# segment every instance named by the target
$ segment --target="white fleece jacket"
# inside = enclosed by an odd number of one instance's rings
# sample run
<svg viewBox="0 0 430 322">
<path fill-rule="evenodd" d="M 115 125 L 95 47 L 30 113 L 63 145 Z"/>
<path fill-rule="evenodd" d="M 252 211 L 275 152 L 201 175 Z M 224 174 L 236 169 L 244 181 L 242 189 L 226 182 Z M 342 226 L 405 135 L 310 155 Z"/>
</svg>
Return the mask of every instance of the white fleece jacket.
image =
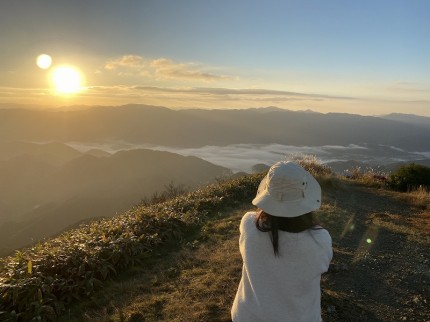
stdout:
<svg viewBox="0 0 430 322">
<path fill-rule="evenodd" d="M 260 231 L 255 227 L 256 212 L 248 212 L 243 216 L 240 226 L 240 237 L 239 244 L 243 262 L 242 276 L 231 311 L 231 317 L 234 322 L 308 322 L 321 321 L 321 303 L 320 282 L 321 274 L 327 271 L 333 254 L 331 237 L 326 229 L 310 230 L 299 233 L 292 233 L 279 231 L 279 256 L 275 256 L 270 238 L 270 233 Z"/>
</svg>

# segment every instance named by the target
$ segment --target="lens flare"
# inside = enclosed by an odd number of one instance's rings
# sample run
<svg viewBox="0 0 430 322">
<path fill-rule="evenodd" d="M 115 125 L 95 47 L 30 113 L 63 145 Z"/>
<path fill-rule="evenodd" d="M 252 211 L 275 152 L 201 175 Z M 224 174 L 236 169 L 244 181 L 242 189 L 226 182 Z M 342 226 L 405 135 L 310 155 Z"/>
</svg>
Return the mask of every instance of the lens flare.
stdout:
<svg viewBox="0 0 430 322">
<path fill-rule="evenodd" d="M 361 240 L 358 246 L 355 251 L 352 263 L 356 263 L 366 258 L 371 252 L 371 251 L 375 245 L 379 232 L 380 227 L 374 224 L 370 224 L 372 225 L 369 225 L 366 231 L 363 235 Z"/>
<path fill-rule="evenodd" d="M 42 54 L 37 57 L 36 62 L 37 66 L 42 69 L 47 69 L 51 66 L 52 62 L 52 57 L 46 54 Z"/>
</svg>

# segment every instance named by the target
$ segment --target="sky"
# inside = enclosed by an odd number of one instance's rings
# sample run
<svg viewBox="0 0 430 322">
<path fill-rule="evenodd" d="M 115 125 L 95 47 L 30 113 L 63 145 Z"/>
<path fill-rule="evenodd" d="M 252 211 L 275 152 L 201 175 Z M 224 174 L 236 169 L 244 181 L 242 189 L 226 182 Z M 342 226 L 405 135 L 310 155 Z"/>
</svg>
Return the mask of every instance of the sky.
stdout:
<svg viewBox="0 0 430 322">
<path fill-rule="evenodd" d="M 243 108 L 275 106 L 292 110 L 312 110 L 323 113 L 336 112 L 372 115 L 403 113 L 430 116 L 430 0 L 368 0 L 356 1 L 334 0 L 181 0 L 72 0 L 15 0 L 2 3 L 0 14 L 0 107 L 29 106 L 46 106 L 50 108 L 73 105 L 119 105 L 134 103 L 165 106 L 171 108 Z M 50 59 L 38 66 L 36 58 L 43 54 Z"/>
</svg>

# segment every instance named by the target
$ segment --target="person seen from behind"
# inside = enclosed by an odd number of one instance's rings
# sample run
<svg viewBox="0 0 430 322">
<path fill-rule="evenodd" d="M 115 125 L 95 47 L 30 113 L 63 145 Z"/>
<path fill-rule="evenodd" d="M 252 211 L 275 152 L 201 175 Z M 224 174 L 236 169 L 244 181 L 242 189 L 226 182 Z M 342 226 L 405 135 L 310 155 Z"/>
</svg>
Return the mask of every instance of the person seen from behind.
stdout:
<svg viewBox="0 0 430 322">
<path fill-rule="evenodd" d="M 296 163 L 283 161 L 273 165 L 261 182 L 255 198 L 252 202 L 259 209 L 254 212 L 247 212 L 241 220 L 239 245 L 243 263 L 242 275 L 231 311 L 231 317 L 234 322 L 308 322 L 321 321 L 321 297 L 320 284 L 321 274 L 327 271 L 333 255 L 331 237 L 327 230 L 314 223 L 313 212 L 321 207 L 321 187 L 312 175 Z"/>
</svg>

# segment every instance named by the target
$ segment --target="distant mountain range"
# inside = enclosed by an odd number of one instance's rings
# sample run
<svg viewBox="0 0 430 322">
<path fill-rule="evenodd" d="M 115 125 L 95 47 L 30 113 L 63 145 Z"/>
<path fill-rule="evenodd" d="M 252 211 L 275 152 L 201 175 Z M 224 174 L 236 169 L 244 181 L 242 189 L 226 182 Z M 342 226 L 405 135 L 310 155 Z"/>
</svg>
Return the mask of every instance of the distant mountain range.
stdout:
<svg viewBox="0 0 430 322">
<path fill-rule="evenodd" d="M 348 171 L 355 168 L 359 168 L 363 171 L 373 171 L 378 174 L 389 173 L 397 169 L 401 166 L 406 164 L 413 163 L 425 166 L 430 167 L 430 159 L 418 159 L 411 162 L 396 162 L 385 164 L 374 165 L 359 161 L 354 160 L 342 161 L 338 161 L 328 162 L 327 164 L 331 169 L 337 173 L 342 174 L 347 174 L 347 170 Z"/>
<path fill-rule="evenodd" d="M 336 113 L 297 112 L 275 108 L 235 110 L 205 110 L 201 109 L 173 110 L 167 108 L 142 105 L 127 105 L 118 107 L 94 107 L 83 110 L 60 111 L 9 109 L 0 109 L 0 137 L 5 140 L 79 142 L 106 142 L 114 140 L 167 146 L 198 147 L 209 145 L 224 145 L 242 143 L 267 144 L 272 143 L 300 146 L 307 146 L 363 144 L 378 144 L 394 146 L 409 151 L 430 151 L 430 118 L 407 115 L 392 114 L 381 117 Z"/>
<path fill-rule="evenodd" d="M 426 127 L 430 127 L 430 117 L 426 117 L 422 116 L 408 114 L 397 113 L 393 113 L 386 115 L 380 117 L 389 120 L 401 122 Z"/>
<path fill-rule="evenodd" d="M 111 155 L 105 152 L 97 150 L 82 153 L 61 143 L 45 144 L 14 142 L 0 143 L 0 256 L 12 250 L 58 233 L 66 228 L 88 218 L 108 217 L 126 210 L 137 204 L 144 198 L 150 198 L 155 192 L 162 193 L 170 183 L 190 189 L 212 182 L 217 178 L 232 174 L 229 170 L 195 157 L 185 157 L 173 153 L 140 149 L 120 152 Z"/>
<path fill-rule="evenodd" d="M 230 170 L 195 157 L 188 157 L 173 153 L 141 149 L 110 153 L 101 149 L 79 151 L 66 144 L 93 146 L 120 142 L 131 147 L 135 144 L 183 148 L 213 146 L 218 147 L 239 144 L 249 144 L 254 151 L 263 145 L 308 146 L 333 146 L 342 156 L 333 160 L 349 160 L 349 156 L 356 160 L 332 163 L 333 168 L 339 172 L 354 165 L 366 167 L 361 153 L 371 153 L 379 157 L 391 156 L 393 148 L 402 156 L 412 152 L 428 152 L 417 154 L 417 158 L 430 152 L 430 118 L 411 115 L 393 114 L 377 117 L 335 113 L 324 114 L 311 111 L 295 112 L 274 107 L 239 110 L 205 110 L 201 109 L 173 110 L 162 107 L 142 105 L 126 105 L 118 107 L 76 107 L 59 110 L 30 110 L 14 108 L 8 109 L 3 106 L 0 110 L 0 256 L 17 248 L 52 235 L 89 218 L 106 217 L 128 209 L 155 192 L 162 192 L 168 184 L 184 185 L 191 189 L 210 182 L 221 176 L 232 175 Z M 264 166 L 250 154 L 250 161 L 255 161 L 255 169 Z M 342 155 L 339 146 L 350 147 L 350 153 Z M 423 157 L 421 161 L 425 163 L 429 160 Z M 386 164 L 387 169 L 395 166 Z M 261 150 L 264 155 L 269 150 Z M 327 148 L 320 153 L 327 153 Z"/>
</svg>

